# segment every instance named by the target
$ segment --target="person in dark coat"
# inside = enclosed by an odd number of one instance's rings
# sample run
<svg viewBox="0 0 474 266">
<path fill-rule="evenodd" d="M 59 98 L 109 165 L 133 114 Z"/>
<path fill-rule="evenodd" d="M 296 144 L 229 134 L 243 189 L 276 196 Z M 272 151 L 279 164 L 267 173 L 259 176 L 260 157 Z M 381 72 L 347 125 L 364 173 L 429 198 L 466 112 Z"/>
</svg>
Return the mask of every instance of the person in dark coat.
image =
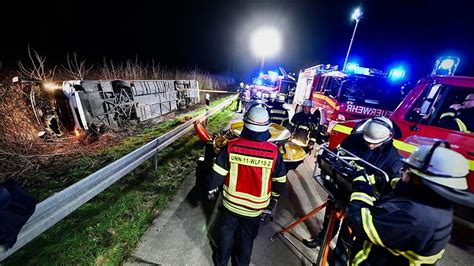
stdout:
<svg viewBox="0 0 474 266">
<path fill-rule="evenodd" d="M 340 146 L 341 147 L 386 172 L 391 180 L 396 180 L 400 178 L 402 166 L 401 157 L 397 150 L 393 145 L 393 124 L 388 118 L 382 117 L 378 117 L 369 119 L 354 128 L 350 135 L 344 139 Z M 316 237 L 311 240 L 303 240 L 303 243 L 310 248 L 314 248 L 322 244 L 323 234 L 328 224 L 332 207 L 328 205 L 323 225 L 323 229 Z M 390 191 L 390 185 L 387 184 L 379 187 L 383 195 Z M 334 235 L 340 223 L 336 221 Z"/>
</svg>

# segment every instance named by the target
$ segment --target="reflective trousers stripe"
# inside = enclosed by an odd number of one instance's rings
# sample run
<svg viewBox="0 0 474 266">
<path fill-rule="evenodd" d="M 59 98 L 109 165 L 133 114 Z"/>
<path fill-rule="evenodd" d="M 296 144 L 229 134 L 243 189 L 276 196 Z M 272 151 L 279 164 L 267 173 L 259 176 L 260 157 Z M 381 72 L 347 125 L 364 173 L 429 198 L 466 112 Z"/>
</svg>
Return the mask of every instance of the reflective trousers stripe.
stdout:
<svg viewBox="0 0 474 266">
<path fill-rule="evenodd" d="M 371 242 L 375 244 L 380 246 L 385 247 L 373 223 L 373 219 L 369 209 L 367 208 L 361 208 L 361 212 L 363 227 L 366 234 Z"/>
<path fill-rule="evenodd" d="M 357 266 L 358 265 L 368 258 L 369 255 L 373 244 L 372 243 L 368 241 L 364 241 L 362 250 L 359 251 L 354 258 L 351 265 Z"/>
</svg>

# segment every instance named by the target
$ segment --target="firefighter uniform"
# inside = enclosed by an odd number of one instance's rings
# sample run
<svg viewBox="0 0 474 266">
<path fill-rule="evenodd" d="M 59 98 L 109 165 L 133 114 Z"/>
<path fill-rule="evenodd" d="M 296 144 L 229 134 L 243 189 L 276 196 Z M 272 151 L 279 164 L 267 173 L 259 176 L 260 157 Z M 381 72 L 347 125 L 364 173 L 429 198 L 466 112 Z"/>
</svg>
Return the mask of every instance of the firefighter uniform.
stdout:
<svg viewBox="0 0 474 266">
<path fill-rule="evenodd" d="M 278 198 L 281 193 L 285 194 L 287 190 L 286 181 L 286 171 L 282 157 L 278 150 L 276 145 L 266 141 L 270 137 L 268 130 L 263 132 L 255 132 L 244 127 L 240 138 L 228 142 L 227 146 L 223 147 L 217 157 L 213 169 L 213 173 L 208 186 L 211 190 L 223 184 L 223 197 L 222 204 L 219 209 L 219 220 L 220 228 L 217 252 L 213 256 L 215 265 L 227 265 L 235 245 L 236 252 L 233 258 L 235 263 L 239 265 L 248 265 L 250 261 L 253 243 L 257 235 L 260 221 L 259 217 L 268 206 L 272 198 Z M 236 240 L 240 241 L 234 245 Z"/>
<path fill-rule="evenodd" d="M 440 117 L 440 123 L 439 121 L 440 126 L 446 128 L 463 132 L 468 133 L 474 132 L 474 107 L 467 109 L 461 109 L 457 111 L 454 110 L 443 113 Z"/>
<path fill-rule="evenodd" d="M 460 154 L 449 149 L 449 143 L 445 143 L 445 147 L 441 147 L 442 142 L 440 141 L 431 146 L 425 145 L 419 146 L 407 159 L 403 159 L 405 166 L 401 180 L 397 183 L 393 192 L 377 200 L 374 196 L 373 188 L 369 183 L 365 174 L 353 179 L 353 190 L 346 212 L 346 221 L 355 238 L 350 254 L 350 265 L 431 265 L 440 260 L 449 241 L 453 222 L 453 214 L 452 201 L 473 207 L 474 201 L 474 195 L 467 190 L 466 176 L 469 172 L 468 161 Z"/>
<path fill-rule="evenodd" d="M 282 103 L 276 102 L 275 102 L 273 106 L 269 108 L 268 109 L 271 123 L 275 123 L 286 127 L 288 125 L 289 121 L 289 117 L 288 110 L 284 107 Z"/>
<path fill-rule="evenodd" d="M 351 255 L 351 264 L 356 265 L 410 265 L 433 264 L 442 257 L 445 247 L 449 240 L 452 227 L 452 207 L 446 200 L 424 187 L 417 188 L 399 181 L 393 194 L 377 201 L 373 196 L 372 187 L 363 181 L 355 180 L 354 189 L 346 215 L 346 222 L 356 236 L 356 240 L 353 244 Z"/>
</svg>

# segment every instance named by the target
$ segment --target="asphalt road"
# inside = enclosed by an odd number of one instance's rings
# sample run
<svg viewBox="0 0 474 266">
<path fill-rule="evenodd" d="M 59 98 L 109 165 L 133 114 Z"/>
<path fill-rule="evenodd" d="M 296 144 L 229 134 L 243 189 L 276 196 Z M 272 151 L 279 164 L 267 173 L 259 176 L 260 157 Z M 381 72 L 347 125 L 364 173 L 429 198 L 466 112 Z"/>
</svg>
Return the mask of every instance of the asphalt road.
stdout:
<svg viewBox="0 0 474 266">
<path fill-rule="evenodd" d="M 138 246 L 124 265 L 212 265 L 212 246 L 211 242 L 216 212 L 211 206 L 202 205 L 195 207 L 186 200 L 186 196 L 194 184 L 195 176 L 190 176 L 184 183 L 178 193 L 165 211 L 158 216 L 142 238 Z M 260 227 L 260 232 L 254 244 L 251 265 L 310 265 L 316 261 L 318 249 L 310 249 L 305 247 L 301 241 L 319 232 L 322 222 L 322 213 L 318 213 L 304 223 L 297 226 L 283 237 L 279 237 L 273 241 L 268 240 L 279 230 L 294 221 L 324 202 L 327 196 L 323 189 L 312 179 L 315 158 L 311 154 L 296 170 L 288 172 L 288 179 L 290 186 L 290 192 L 288 196 L 281 199 L 278 206 L 275 221 L 268 225 Z M 450 243 L 443 258 L 437 265 L 472 265 L 474 261 L 474 248 L 468 245 L 463 246 Z M 457 240 L 473 236 L 457 228 L 453 234 Z M 237 115 L 236 119 L 242 117 Z"/>
</svg>

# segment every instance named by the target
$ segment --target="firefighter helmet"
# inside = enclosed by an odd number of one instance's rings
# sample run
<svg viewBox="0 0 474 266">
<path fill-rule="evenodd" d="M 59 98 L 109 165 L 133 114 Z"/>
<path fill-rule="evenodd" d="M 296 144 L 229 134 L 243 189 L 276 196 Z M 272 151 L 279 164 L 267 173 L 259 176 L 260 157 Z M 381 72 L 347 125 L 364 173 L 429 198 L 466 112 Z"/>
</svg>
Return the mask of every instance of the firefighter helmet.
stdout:
<svg viewBox="0 0 474 266">
<path fill-rule="evenodd" d="M 465 99 L 463 104 L 463 108 L 466 109 L 474 107 L 474 93 L 472 93 L 468 95 Z"/>
<path fill-rule="evenodd" d="M 307 99 L 308 100 L 304 100 L 302 104 L 303 107 L 313 107 L 313 102 L 311 100 Z"/>
<path fill-rule="evenodd" d="M 242 82 L 240 82 L 239 85 L 242 89 L 244 87 L 244 83 Z"/>
<path fill-rule="evenodd" d="M 249 108 L 249 109 L 244 116 L 244 126 L 250 130 L 254 131 L 255 132 L 263 132 L 268 130 L 269 128 L 270 121 L 269 120 L 269 115 L 267 109 L 261 105 L 254 105 Z"/>
<path fill-rule="evenodd" d="M 424 183 L 430 187 L 440 185 L 445 187 L 464 190 L 468 188 L 466 178 L 466 176 L 469 172 L 468 162 L 463 155 L 448 148 L 450 144 L 446 144 L 447 147 L 441 147 L 440 144 L 444 142 L 439 141 L 432 145 L 421 145 L 407 158 L 402 160 L 410 169 L 411 172 L 423 179 Z M 426 179 L 429 182 L 425 182 Z"/>
<path fill-rule="evenodd" d="M 376 117 L 368 120 L 362 125 L 361 129 L 363 133 L 363 137 L 366 142 L 373 144 L 378 144 L 383 143 L 388 141 L 392 138 L 393 134 L 393 123 L 388 118 L 384 117 Z"/>
<path fill-rule="evenodd" d="M 276 98 L 276 102 L 281 103 L 285 103 L 285 96 L 284 95 L 280 95 Z"/>
</svg>

